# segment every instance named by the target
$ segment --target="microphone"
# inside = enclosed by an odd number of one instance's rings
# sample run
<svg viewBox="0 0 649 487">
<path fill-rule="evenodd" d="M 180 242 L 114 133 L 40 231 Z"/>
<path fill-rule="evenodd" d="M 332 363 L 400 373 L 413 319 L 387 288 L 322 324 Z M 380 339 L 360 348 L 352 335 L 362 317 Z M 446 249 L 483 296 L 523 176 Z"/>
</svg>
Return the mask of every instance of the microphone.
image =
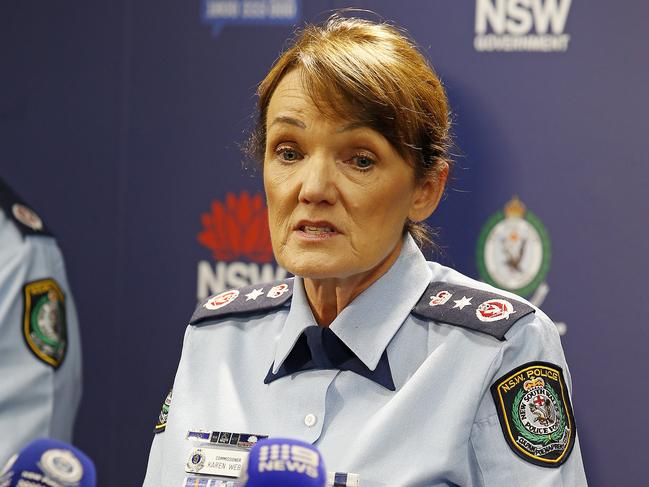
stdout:
<svg viewBox="0 0 649 487">
<path fill-rule="evenodd" d="M 51 439 L 37 439 L 30 443 L 10 458 L 0 473 L 0 487 L 96 487 L 96 472 L 92 460 L 85 454 L 73 446 L 62 441 Z"/>
<path fill-rule="evenodd" d="M 280 486 L 285 487 L 326 487 L 327 475 L 322 455 L 312 444 L 292 439 L 272 438 L 259 441 L 251 448 L 247 461 L 243 465 L 241 475 L 239 479 L 242 487 Z"/>
</svg>

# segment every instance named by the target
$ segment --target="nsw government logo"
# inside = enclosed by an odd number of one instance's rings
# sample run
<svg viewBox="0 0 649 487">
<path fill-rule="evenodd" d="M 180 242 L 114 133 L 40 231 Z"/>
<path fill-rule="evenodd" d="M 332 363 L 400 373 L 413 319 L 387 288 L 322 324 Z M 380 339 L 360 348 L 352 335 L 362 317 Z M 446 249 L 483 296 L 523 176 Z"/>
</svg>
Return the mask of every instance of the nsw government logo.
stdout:
<svg viewBox="0 0 649 487">
<path fill-rule="evenodd" d="M 570 36 L 564 31 L 572 0 L 476 0 L 474 48 L 478 51 L 525 51 L 548 52 L 562 52 L 567 50 Z"/>
<path fill-rule="evenodd" d="M 204 260 L 198 261 L 197 276 L 197 299 L 201 301 L 212 295 L 220 293 L 226 289 L 242 287 L 247 285 L 284 279 L 287 274 L 286 270 L 278 266 L 274 262 L 267 217 L 267 211 L 261 194 L 251 195 L 244 190 L 238 196 L 233 193 L 228 193 L 224 202 L 217 200 L 213 200 L 210 211 L 201 215 L 203 230 L 198 233 L 197 239 L 200 244 L 211 250 L 213 261 Z M 220 302 L 213 304 L 219 307 L 228 303 L 232 296 L 223 296 L 224 304 Z"/>
</svg>

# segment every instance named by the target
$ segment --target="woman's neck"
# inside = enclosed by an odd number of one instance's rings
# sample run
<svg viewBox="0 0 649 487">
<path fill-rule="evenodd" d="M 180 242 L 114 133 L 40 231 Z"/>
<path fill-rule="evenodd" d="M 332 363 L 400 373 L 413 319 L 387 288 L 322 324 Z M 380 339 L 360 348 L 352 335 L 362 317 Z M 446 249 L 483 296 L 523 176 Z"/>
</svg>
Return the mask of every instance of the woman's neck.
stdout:
<svg viewBox="0 0 649 487">
<path fill-rule="evenodd" d="M 303 280 L 307 298 L 315 319 L 320 326 L 328 327 L 345 307 L 389 270 L 400 254 L 403 244 L 401 238 L 394 249 L 375 267 L 365 272 L 342 278 L 313 279 L 306 277 Z"/>
</svg>

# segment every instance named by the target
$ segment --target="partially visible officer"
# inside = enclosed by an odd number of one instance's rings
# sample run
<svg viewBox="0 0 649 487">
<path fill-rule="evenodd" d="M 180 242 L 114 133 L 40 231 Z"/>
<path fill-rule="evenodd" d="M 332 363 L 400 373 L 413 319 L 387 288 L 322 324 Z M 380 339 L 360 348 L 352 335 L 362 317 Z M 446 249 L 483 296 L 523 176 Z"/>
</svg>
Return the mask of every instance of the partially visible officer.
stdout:
<svg viewBox="0 0 649 487">
<path fill-rule="evenodd" d="M 0 178 L 0 464 L 4 463 L 8 457 L 35 438 L 48 437 L 71 442 L 74 422 L 81 395 L 81 351 L 77 316 L 66 276 L 63 258 L 55 239 L 38 215 L 31 209 Z"/>
</svg>

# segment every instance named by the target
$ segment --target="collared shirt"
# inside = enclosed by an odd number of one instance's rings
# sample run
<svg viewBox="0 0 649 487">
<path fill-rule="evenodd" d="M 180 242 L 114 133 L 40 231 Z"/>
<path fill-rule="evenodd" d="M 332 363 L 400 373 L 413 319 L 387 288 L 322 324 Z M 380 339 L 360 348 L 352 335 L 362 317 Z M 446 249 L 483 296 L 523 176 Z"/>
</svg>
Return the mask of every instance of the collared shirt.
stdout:
<svg viewBox="0 0 649 487">
<path fill-rule="evenodd" d="M 81 352 L 77 316 L 65 271 L 63 258 L 54 238 L 40 231 L 21 227 L 21 223 L 12 216 L 12 207 L 21 218 L 30 218 L 42 225 L 35 214 L 24 205 L 15 206 L 10 201 L 14 196 L 0 179 L 0 278 L 0 430 L 2 434 L 0 441 L 0 464 L 30 441 L 44 436 L 71 442 L 74 422 L 81 395 Z"/>
<path fill-rule="evenodd" d="M 321 451 L 329 471 L 359 473 L 363 487 L 408 485 L 435 486 L 586 486 L 578 440 L 568 460 L 559 468 L 545 468 L 528 463 L 515 455 L 505 442 L 489 387 L 497 378 L 529 361 L 548 361 L 563 368 L 570 389 L 570 379 L 556 328 L 540 310 L 519 319 L 503 340 L 460 327 L 415 317 L 411 312 L 431 281 L 441 281 L 491 291 L 495 290 L 436 263 L 427 263 L 411 238 L 407 236 L 401 254 L 390 270 L 363 292 L 338 315 L 329 328 L 370 370 L 375 370 L 383 354 L 387 354 L 395 391 L 350 370 L 314 369 L 302 371 L 265 383 L 270 368 L 277 373 L 307 327 L 317 325 L 307 301 L 302 279 L 295 278 L 291 303 L 261 315 L 235 316 L 187 328 L 165 431 L 154 438 L 144 486 L 180 486 L 192 445 L 184 439 L 188 430 L 247 432 L 300 439 L 315 444 Z"/>
<path fill-rule="evenodd" d="M 386 351 L 384 351 L 375 369 L 368 368 L 354 353 L 329 327 L 309 326 L 303 332 L 296 342 L 289 354 L 277 371 L 273 373 L 274 365 L 265 378 L 265 383 L 269 383 L 280 378 L 303 371 L 315 369 L 336 369 L 354 372 L 371 380 L 394 392 L 395 388 Z"/>
</svg>

